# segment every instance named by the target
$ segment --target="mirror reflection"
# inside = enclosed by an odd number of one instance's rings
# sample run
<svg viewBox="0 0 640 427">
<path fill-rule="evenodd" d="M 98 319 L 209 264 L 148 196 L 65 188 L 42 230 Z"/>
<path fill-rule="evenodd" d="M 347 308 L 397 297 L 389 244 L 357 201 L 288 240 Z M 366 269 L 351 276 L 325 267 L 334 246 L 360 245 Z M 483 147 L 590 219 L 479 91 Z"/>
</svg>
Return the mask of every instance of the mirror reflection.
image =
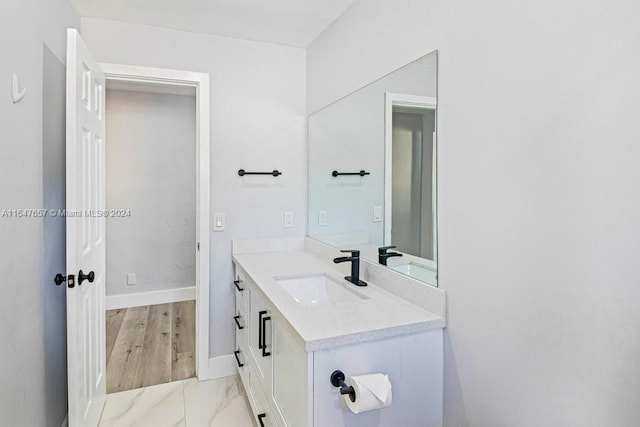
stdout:
<svg viewBox="0 0 640 427">
<path fill-rule="evenodd" d="M 437 52 L 432 52 L 312 114 L 308 117 L 309 147 L 309 210 L 308 227 L 310 237 L 343 249 L 359 249 L 362 258 L 379 263 L 432 285 L 437 286 L 436 150 L 437 96 Z"/>
</svg>

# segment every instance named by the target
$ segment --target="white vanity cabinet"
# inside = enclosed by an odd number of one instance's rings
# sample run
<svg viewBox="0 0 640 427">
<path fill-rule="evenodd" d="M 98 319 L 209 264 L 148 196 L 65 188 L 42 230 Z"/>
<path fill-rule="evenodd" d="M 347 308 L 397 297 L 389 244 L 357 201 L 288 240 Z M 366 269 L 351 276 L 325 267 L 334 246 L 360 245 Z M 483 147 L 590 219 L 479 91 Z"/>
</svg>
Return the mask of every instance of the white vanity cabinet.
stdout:
<svg viewBox="0 0 640 427">
<path fill-rule="evenodd" d="M 376 427 L 417 426 L 436 427 L 442 425 L 443 343 L 441 328 L 362 342 L 308 350 L 306 343 L 270 300 L 259 285 L 252 280 L 240 264 L 236 264 L 236 315 L 241 324 L 236 324 L 236 346 L 239 373 L 258 426 L 289 427 Z M 393 404 L 389 407 L 359 414 L 350 412 L 342 401 L 338 389 L 329 382 L 333 370 L 341 370 L 348 376 L 379 372 L 387 374 L 393 386 Z"/>
<path fill-rule="evenodd" d="M 310 358 L 303 345 L 296 339 L 295 334 L 255 283 L 250 280 L 241 268 L 236 267 L 236 316 L 239 314 L 247 320 L 246 327 L 240 329 L 236 323 L 236 351 L 240 352 L 237 359 L 239 372 L 257 422 L 258 426 L 301 427 L 311 425 L 307 410 L 308 404 L 307 399 L 309 388 Z"/>
</svg>

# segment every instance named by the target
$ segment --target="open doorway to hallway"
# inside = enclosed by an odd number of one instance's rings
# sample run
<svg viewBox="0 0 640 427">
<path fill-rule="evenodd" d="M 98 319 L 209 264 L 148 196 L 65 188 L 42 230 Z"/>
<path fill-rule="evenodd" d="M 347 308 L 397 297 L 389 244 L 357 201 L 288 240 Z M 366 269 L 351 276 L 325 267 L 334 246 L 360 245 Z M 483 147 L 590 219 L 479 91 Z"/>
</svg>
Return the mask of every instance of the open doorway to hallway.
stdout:
<svg viewBox="0 0 640 427">
<path fill-rule="evenodd" d="M 197 261 L 196 190 L 196 101 L 194 88 L 152 85 L 106 80 L 106 208 L 110 214 L 106 219 L 106 393 L 113 393 L 196 377 L 196 265 Z"/>
</svg>

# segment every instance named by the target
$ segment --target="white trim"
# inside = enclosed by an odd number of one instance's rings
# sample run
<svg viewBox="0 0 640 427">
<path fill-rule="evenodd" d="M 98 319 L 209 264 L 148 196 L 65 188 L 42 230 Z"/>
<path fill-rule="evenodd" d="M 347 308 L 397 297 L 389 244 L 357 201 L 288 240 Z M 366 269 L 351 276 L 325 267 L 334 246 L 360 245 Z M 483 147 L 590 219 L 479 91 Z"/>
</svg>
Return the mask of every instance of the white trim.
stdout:
<svg viewBox="0 0 640 427">
<path fill-rule="evenodd" d="M 385 95 L 385 146 L 384 189 L 385 204 L 384 209 L 384 245 L 391 245 L 391 227 L 392 205 L 392 151 L 393 117 L 393 107 L 398 106 L 424 109 L 437 110 L 437 99 L 434 97 L 429 97 L 386 92 Z M 436 240 L 436 236 L 434 233 L 434 247 L 437 247 Z M 437 130 L 437 112 L 436 114 L 436 132 Z M 435 153 L 435 143 L 434 145 L 434 155 Z"/>
<path fill-rule="evenodd" d="M 105 63 L 100 63 L 106 79 L 129 82 L 148 83 L 153 83 L 167 85 L 175 85 L 195 87 L 197 88 L 204 78 L 208 79 L 209 74 L 196 72 L 139 66 L 121 64 Z"/>
<path fill-rule="evenodd" d="M 196 123 L 198 140 L 197 145 L 197 166 L 196 231 L 199 248 L 196 253 L 196 372 L 199 380 L 208 380 L 209 362 L 209 304 L 210 250 L 210 101 L 209 74 L 196 72 L 117 64 L 101 63 L 106 79 L 118 81 L 165 85 L 189 86 L 195 88 L 197 111 Z"/>
<path fill-rule="evenodd" d="M 385 100 L 391 101 L 393 106 L 397 106 L 433 110 L 437 109 L 437 98 L 431 97 L 404 94 L 387 92 L 385 95 Z"/>
<path fill-rule="evenodd" d="M 435 183 L 435 191 L 432 191 L 432 201 L 431 205 L 432 209 L 432 228 L 433 250 L 433 267 L 437 272 L 438 248 L 438 239 L 437 226 L 438 222 L 437 213 L 437 188 L 438 184 L 437 175 L 437 149 L 438 145 L 437 140 L 437 119 L 438 115 L 436 109 L 435 125 L 433 135 L 433 143 L 432 166 L 432 183 Z"/>
<path fill-rule="evenodd" d="M 236 360 L 233 354 L 228 355 L 220 356 L 209 359 L 209 379 L 215 379 L 235 375 L 238 373 Z"/>
<path fill-rule="evenodd" d="M 153 305 L 192 300 L 196 299 L 196 287 L 187 287 L 181 288 L 155 291 L 128 294 L 112 295 L 106 297 L 106 310 L 110 310 L 149 305 Z"/>
</svg>

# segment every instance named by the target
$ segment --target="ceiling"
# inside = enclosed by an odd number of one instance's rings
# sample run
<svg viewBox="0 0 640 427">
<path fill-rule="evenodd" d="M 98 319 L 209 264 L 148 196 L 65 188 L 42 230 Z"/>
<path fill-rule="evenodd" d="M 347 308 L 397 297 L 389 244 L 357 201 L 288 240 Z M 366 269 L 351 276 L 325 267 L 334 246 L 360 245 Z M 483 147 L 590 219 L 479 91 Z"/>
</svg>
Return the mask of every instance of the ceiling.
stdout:
<svg viewBox="0 0 640 427">
<path fill-rule="evenodd" d="M 69 0 L 81 16 L 157 26 L 174 29 L 212 34 L 236 38 L 263 41 L 301 47 L 306 47 L 351 5 L 355 0 L 172 0 Z"/>
</svg>

